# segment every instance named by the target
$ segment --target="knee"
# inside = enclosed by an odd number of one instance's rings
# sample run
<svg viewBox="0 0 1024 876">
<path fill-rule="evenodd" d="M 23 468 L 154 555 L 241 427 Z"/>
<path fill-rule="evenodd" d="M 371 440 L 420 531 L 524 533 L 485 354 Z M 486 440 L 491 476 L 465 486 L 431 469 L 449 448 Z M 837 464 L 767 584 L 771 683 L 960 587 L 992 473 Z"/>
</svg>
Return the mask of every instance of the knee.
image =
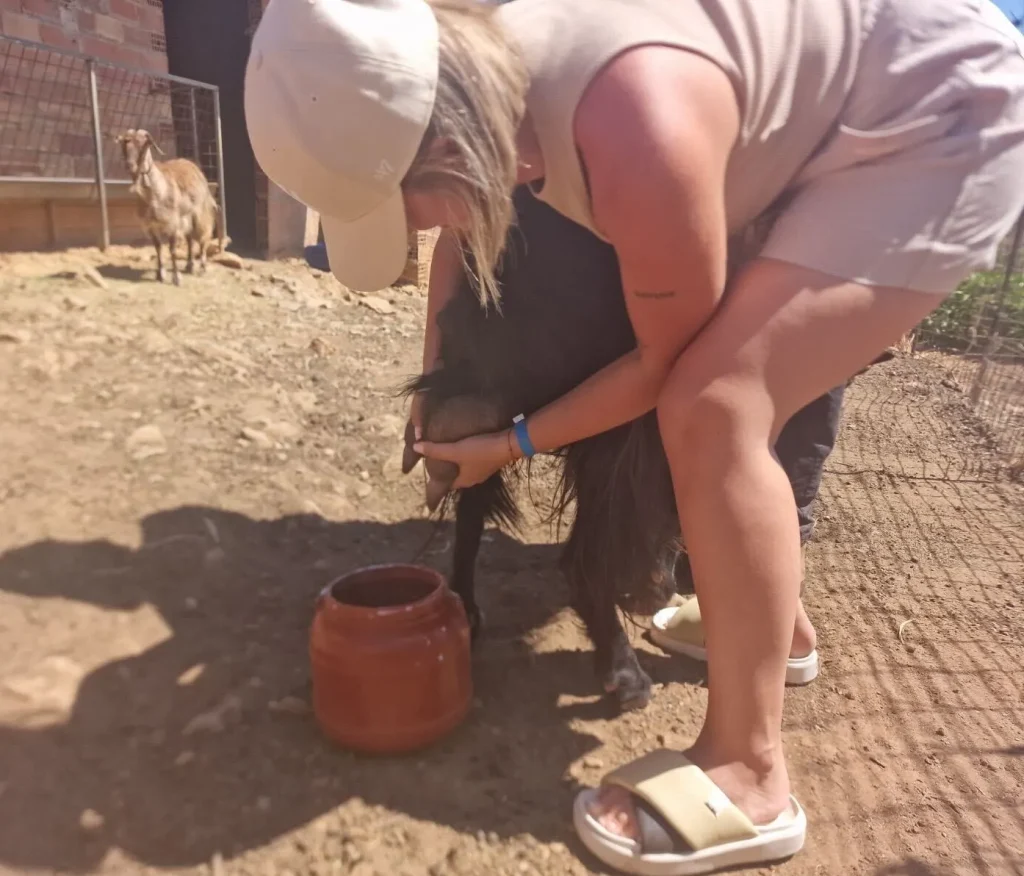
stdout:
<svg viewBox="0 0 1024 876">
<path fill-rule="evenodd" d="M 690 391 L 671 382 L 663 389 L 657 404 L 657 414 L 661 438 L 669 458 L 701 459 L 702 466 L 732 453 L 745 441 L 766 442 L 771 429 L 771 403 L 765 390 L 741 380 L 723 378 L 711 382 L 698 390 Z"/>
</svg>

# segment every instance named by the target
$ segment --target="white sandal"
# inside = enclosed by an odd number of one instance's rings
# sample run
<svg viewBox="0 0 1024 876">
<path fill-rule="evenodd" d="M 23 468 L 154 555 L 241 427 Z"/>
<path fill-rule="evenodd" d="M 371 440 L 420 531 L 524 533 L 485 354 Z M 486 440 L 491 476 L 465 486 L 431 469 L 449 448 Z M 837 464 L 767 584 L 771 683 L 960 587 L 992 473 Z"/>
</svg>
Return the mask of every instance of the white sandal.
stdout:
<svg viewBox="0 0 1024 876">
<path fill-rule="evenodd" d="M 764 864 L 791 857 L 803 848 L 806 832 L 806 814 L 792 795 L 787 809 L 768 825 L 754 825 L 706 774 L 681 753 L 660 749 L 646 755 L 606 775 L 603 785 L 619 785 L 632 793 L 641 838 L 635 841 L 607 831 L 588 811 L 598 796 L 598 789 L 586 789 L 577 796 L 574 806 L 574 826 L 584 845 L 605 864 L 635 876 L 697 876 L 722 869 Z"/>
<path fill-rule="evenodd" d="M 696 597 L 692 596 L 676 604 L 659 610 L 652 618 L 651 639 L 664 649 L 704 662 L 708 661 L 704 643 L 700 612 Z M 817 677 L 819 670 L 819 659 L 816 649 L 803 657 L 791 657 L 787 660 L 786 683 L 792 685 L 806 685 Z"/>
</svg>

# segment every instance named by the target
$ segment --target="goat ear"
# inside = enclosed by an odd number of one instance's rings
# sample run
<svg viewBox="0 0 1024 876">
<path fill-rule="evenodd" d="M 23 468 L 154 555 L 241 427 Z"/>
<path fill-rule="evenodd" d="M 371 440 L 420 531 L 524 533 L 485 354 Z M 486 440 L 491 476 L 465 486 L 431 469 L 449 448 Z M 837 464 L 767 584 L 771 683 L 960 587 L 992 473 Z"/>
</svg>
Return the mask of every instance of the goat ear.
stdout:
<svg viewBox="0 0 1024 876">
<path fill-rule="evenodd" d="M 402 473 L 407 474 L 413 469 L 422 456 L 412 448 L 415 441 L 415 433 L 413 423 L 409 421 L 406 427 L 404 437 L 405 446 L 404 447 L 402 461 Z"/>
<path fill-rule="evenodd" d="M 460 468 L 456 463 L 438 460 L 428 460 L 425 464 L 428 474 L 428 479 L 425 490 L 427 506 L 430 512 L 434 512 L 444 497 L 451 489 L 452 485 L 459 475 Z"/>
</svg>

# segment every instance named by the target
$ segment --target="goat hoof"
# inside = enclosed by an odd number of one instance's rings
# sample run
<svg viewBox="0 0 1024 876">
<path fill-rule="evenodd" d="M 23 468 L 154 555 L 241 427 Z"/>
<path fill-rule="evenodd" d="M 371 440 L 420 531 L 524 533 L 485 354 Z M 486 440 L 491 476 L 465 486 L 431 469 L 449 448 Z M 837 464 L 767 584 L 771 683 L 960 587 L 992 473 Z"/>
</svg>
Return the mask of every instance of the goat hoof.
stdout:
<svg viewBox="0 0 1024 876">
<path fill-rule="evenodd" d="M 652 679 L 638 666 L 631 668 L 623 668 L 612 672 L 605 685 L 606 690 L 615 694 L 620 711 L 631 711 L 642 710 L 650 703 L 652 696 Z"/>
</svg>

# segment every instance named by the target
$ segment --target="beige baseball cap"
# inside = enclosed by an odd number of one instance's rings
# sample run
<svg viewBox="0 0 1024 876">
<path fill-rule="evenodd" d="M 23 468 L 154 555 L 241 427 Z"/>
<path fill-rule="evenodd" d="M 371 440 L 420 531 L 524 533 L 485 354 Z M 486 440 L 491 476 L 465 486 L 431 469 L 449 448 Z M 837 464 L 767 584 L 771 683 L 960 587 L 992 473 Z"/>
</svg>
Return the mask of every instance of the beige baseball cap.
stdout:
<svg viewBox="0 0 1024 876">
<path fill-rule="evenodd" d="M 332 272 L 346 286 L 363 291 L 379 290 L 398 280 L 407 259 L 408 229 L 400 184 L 418 150 L 433 109 L 438 73 L 438 24 L 426 0 L 271 0 L 254 34 L 245 75 L 244 108 L 249 136 L 258 165 L 277 186 L 320 214 Z"/>
</svg>

